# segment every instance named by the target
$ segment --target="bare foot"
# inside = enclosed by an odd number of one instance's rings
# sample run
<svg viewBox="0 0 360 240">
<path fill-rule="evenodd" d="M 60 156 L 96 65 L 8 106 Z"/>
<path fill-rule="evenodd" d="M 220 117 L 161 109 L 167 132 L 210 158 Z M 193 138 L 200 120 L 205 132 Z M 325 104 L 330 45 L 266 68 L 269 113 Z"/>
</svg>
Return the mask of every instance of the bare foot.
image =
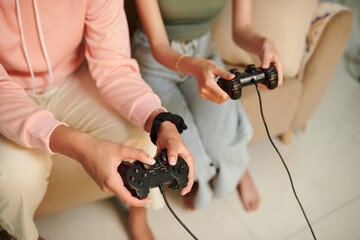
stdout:
<svg viewBox="0 0 360 240">
<path fill-rule="evenodd" d="M 244 207 L 246 211 L 255 211 L 253 210 L 259 209 L 258 208 L 260 204 L 260 197 L 256 187 L 247 169 L 244 174 L 240 180 L 238 184 L 238 190 Z"/>
<path fill-rule="evenodd" d="M 190 192 L 183 196 L 183 201 L 185 205 L 186 208 L 191 210 L 195 210 L 194 204 L 198 190 L 198 183 L 196 182 L 194 182 L 193 186 Z"/>
<path fill-rule="evenodd" d="M 128 223 L 129 223 L 132 240 L 154 240 L 154 236 L 153 236 L 149 226 L 148 227 L 147 220 L 147 209 L 144 207 L 130 207 L 130 209 L 128 219 Z"/>
</svg>

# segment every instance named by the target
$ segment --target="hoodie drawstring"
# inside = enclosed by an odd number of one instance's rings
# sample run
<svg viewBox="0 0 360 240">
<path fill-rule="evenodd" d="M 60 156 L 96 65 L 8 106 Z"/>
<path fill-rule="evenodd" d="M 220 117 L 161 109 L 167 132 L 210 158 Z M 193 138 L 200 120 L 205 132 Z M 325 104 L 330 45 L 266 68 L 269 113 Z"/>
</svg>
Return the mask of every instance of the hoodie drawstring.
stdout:
<svg viewBox="0 0 360 240">
<path fill-rule="evenodd" d="M 48 89 L 49 91 L 52 87 L 53 81 L 53 77 L 51 65 L 48 55 L 43 35 L 37 4 L 36 0 L 33 0 L 33 4 L 35 11 L 36 22 L 37 26 L 38 34 L 40 40 L 42 51 L 44 55 L 47 66 L 48 71 L 50 80 Z M 16 0 L 17 14 L 17 16 L 20 32 L 22 46 L 26 60 L 30 73 L 32 80 L 32 95 L 36 94 L 35 93 L 35 88 L 36 83 L 34 74 L 27 49 L 25 38 L 23 30 L 22 21 L 21 15 L 20 4 L 19 0 Z"/>
</svg>

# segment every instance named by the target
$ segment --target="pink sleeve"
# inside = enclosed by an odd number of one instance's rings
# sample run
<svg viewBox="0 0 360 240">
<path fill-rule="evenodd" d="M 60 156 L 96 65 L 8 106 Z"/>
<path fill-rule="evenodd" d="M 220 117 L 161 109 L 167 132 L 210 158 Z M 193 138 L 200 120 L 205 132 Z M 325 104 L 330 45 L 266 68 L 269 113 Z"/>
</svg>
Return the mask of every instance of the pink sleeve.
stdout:
<svg viewBox="0 0 360 240">
<path fill-rule="evenodd" d="M 92 76 L 96 81 L 96 85 L 104 98 L 111 106 L 135 125 L 140 126 L 144 129 L 146 120 L 153 110 L 157 108 L 161 108 L 161 103 L 159 98 L 144 81 L 140 74 L 138 65 L 136 61 L 130 57 L 130 45 L 127 21 L 123 5 L 123 0 L 104 0 L 106 1 L 91 0 L 88 4 L 87 8 L 85 32 L 86 46 L 86 56 Z"/>
<path fill-rule="evenodd" d="M 0 63 L 0 133 L 9 139 L 23 146 L 31 148 L 39 148 L 52 152 L 49 146 L 49 141 L 51 133 L 58 125 L 65 124 L 55 119 L 51 113 L 36 105 L 28 96 L 21 86 L 12 81 Z"/>
</svg>

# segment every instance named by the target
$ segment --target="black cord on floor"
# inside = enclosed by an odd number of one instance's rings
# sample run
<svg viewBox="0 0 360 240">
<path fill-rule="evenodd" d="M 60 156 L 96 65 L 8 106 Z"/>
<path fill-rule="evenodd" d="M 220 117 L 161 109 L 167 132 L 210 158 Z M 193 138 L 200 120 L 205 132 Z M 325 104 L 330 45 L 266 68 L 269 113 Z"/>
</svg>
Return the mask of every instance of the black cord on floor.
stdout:
<svg viewBox="0 0 360 240">
<path fill-rule="evenodd" d="M 262 103 L 260 92 L 257 83 L 254 81 L 251 82 L 255 85 L 259 100 L 261 116 L 266 130 L 267 135 L 272 145 L 278 154 L 286 170 L 289 177 L 293 192 L 298 203 L 306 220 L 309 227 L 311 231 L 313 238 L 316 240 L 316 237 L 311 225 L 308 219 L 300 201 L 297 195 L 290 172 L 282 156 L 277 148 L 274 143 L 270 135 L 267 124 L 265 120 L 263 112 Z"/>
<path fill-rule="evenodd" d="M 162 194 L 165 202 L 168 208 L 173 215 L 177 220 L 185 229 L 195 240 L 199 240 L 198 239 L 190 230 L 180 219 L 173 210 L 169 204 L 165 195 L 165 193 L 163 185 L 161 185 L 163 184 L 159 185 L 160 191 Z"/>
</svg>

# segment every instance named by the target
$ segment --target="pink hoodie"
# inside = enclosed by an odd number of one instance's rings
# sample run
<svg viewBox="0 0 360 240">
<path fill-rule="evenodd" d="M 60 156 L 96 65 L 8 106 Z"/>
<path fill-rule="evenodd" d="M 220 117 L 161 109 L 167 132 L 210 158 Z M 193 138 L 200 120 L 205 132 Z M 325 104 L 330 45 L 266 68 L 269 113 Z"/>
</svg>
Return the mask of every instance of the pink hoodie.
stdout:
<svg viewBox="0 0 360 240">
<path fill-rule="evenodd" d="M 145 121 L 153 110 L 161 107 L 160 100 L 142 79 L 136 61 L 130 58 L 130 49 L 128 28 L 122 0 L 64 0 L 60 1 L 52 0 L 0 0 L 0 133 L 6 137 L 26 147 L 41 148 L 51 152 L 49 145 L 49 139 L 52 132 L 57 126 L 63 123 L 55 119 L 52 113 L 41 108 L 32 102 L 28 95 L 32 93 L 42 93 L 63 83 L 69 75 L 79 67 L 86 57 L 92 75 L 100 92 L 106 101 L 115 109 L 134 124 L 144 128 Z M 85 35 L 85 48 L 82 42 Z"/>
</svg>

